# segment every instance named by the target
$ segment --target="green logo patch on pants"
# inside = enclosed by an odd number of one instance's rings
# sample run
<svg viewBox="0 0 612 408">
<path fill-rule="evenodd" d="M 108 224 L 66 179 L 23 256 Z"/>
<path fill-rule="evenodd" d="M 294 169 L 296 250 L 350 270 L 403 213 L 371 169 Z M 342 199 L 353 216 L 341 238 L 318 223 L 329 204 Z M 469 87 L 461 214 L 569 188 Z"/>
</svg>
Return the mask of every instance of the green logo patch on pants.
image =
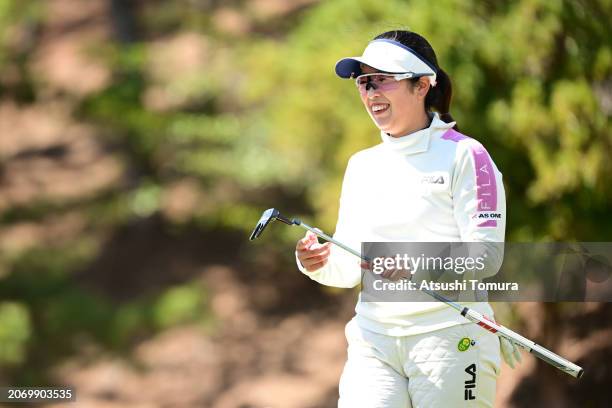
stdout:
<svg viewBox="0 0 612 408">
<path fill-rule="evenodd" d="M 458 350 L 462 352 L 466 351 L 470 348 L 468 347 L 475 345 L 475 341 L 472 340 L 466 337 L 463 337 L 459 342 L 457 346 Z"/>
</svg>

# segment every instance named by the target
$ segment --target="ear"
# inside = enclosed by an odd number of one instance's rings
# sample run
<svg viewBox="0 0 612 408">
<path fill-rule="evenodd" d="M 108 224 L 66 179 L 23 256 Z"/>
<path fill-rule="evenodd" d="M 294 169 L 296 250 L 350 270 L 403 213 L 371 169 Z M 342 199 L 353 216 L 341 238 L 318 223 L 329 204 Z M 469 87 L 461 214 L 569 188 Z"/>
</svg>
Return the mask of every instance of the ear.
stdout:
<svg viewBox="0 0 612 408">
<path fill-rule="evenodd" d="M 415 91 L 416 91 L 418 96 L 424 99 L 426 96 L 428 92 L 430 86 L 430 82 L 428 78 L 426 77 L 421 77 L 417 83 L 416 82 Z"/>
</svg>

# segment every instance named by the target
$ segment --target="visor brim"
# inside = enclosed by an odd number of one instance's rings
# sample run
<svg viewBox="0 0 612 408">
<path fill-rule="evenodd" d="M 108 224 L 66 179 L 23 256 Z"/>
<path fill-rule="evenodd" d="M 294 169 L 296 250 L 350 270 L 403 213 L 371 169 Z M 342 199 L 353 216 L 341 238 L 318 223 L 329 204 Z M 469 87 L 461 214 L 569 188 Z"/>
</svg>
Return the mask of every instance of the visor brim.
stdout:
<svg viewBox="0 0 612 408">
<path fill-rule="evenodd" d="M 360 65 L 362 62 L 362 58 L 358 57 L 351 57 L 349 58 L 344 58 L 338 61 L 335 67 L 335 71 L 338 76 L 342 78 L 348 78 L 355 77 L 361 75 L 361 70 Z"/>
</svg>

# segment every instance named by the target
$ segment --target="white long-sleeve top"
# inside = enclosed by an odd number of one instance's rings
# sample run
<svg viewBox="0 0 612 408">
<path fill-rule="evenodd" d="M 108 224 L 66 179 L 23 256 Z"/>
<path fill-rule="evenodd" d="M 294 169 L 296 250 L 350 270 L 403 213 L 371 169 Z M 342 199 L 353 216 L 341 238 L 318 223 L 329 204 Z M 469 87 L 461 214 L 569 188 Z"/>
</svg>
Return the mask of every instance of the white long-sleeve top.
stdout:
<svg viewBox="0 0 612 408">
<path fill-rule="evenodd" d="M 349 160 L 343 181 L 338 218 L 334 238 L 358 250 L 363 242 L 503 242 L 505 231 L 505 195 L 501 174 L 482 145 L 477 141 L 453 130 L 454 123 L 445 123 L 435 114 L 429 127 L 396 139 L 381 131 L 382 143 L 354 154 Z M 362 302 L 360 297 L 355 309 L 357 322 L 364 328 L 377 332 L 395 336 L 419 334 L 467 322 L 455 310 L 439 302 Z M 306 271 L 298 260 L 298 268 L 312 279 L 324 285 L 349 288 L 357 286 L 361 280 L 360 259 L 332 244 L 328 264 L 313 272 Z M 503 245 L 492 245 L 488 251 L 485 271 L 481 278 L 495 274 L 501 265 L 503 256 Z M 463 304 L 492 317 L 493 313 L 488 302 Z"/>
</svg>

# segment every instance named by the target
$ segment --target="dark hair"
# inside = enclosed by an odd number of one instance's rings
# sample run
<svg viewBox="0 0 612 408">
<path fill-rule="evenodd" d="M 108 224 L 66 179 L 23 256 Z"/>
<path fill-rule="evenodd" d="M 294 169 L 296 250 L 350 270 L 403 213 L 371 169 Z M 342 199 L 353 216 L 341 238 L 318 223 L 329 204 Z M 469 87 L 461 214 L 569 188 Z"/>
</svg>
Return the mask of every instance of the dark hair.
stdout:
<svg viewBox="0 0 612 408">
<path fill-rule="evenodd" d="M 414 51 L 430 65 L 436 68 L 437 74 L 437 85 L 434 87 L 430 87 L 425 99 L 425 110 L 430 112 L 432 108 L 439 113 L 442 120 L 447 123 L 454 121 L 450 113 L 450 106 L 452 95 L 452 88 L 451 81 L 448 75 L 439 67 L 436 55 L 432 47 L 426 39 L 420 35 L 411 31 L 397 30 L 393 30 L 378 35 L 373 39 L 388 39 L 396 41 L 410 48 Z M 418 77 L 411 80 L 414 83 L 418 82 Z M 458 126 L 455 125 L 453 129 L 458 130 Z"/>
</svg>

